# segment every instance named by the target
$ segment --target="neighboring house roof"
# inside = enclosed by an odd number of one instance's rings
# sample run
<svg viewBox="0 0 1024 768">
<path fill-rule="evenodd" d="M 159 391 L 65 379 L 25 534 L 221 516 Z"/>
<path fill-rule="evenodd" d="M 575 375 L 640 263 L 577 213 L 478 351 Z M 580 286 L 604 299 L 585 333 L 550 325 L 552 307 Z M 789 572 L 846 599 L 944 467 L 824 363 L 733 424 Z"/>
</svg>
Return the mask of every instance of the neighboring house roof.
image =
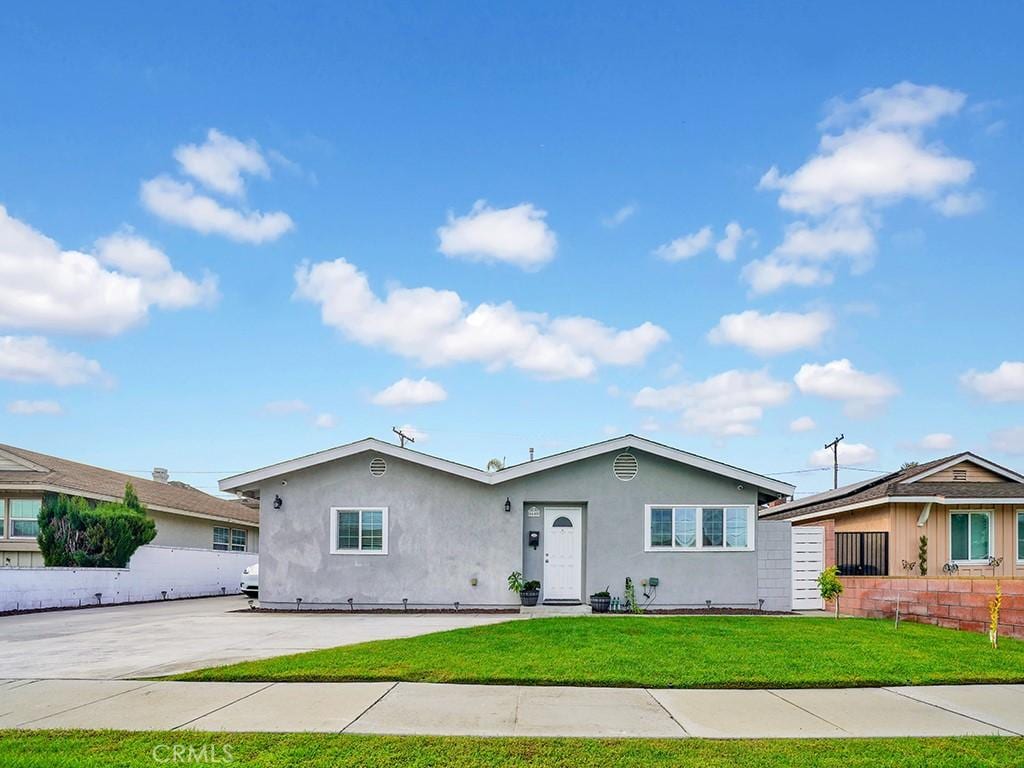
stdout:
<svg viewBox="0 0 1024 768">
<path fill-rule="evenodd" d="M 489 485 L 497 485 L 524 476 L 613 451 L 635 449 L 728 477 L 780 495 L 789 496 L 796 489 L 793 485 L 636 436 L 626 435 L 504 468 L 495 472 L 489 472 L 372 438 L 365 439 L 223 479 L 219 484 L 222 491 L 240 491 L 253 488 L 263 481 L 368 451 L 380 453 Z"/>
<path fill-rule="evenodd" d="M 100 500 L 119 500 L 123 498 L 126 483 L 131 482 L 140 500 L 153 510 L 206 518 L 259 525 L 259 511 L 230 500 L 221 499 L 183 484 L 157 482 L 12 446 L 0 444 L 0 490 L 36 490 L 77 495 Z"/>
<path fill-rule="evenodd" d="M 988 502 L 1024 500 L 1024 476 L 969 452 L 963 452 L 856 483 L 763 510 L 760 517 L 770 519 L 807 519 L 827 516 L 894 500 L 900 501 L 943 502 L 949 500 Z M 927 478 L 944 469 L 957 465 L 964 461 L 971 461 L 1005 478 L 1006 482 L 928 482 Z"/>
</svg>

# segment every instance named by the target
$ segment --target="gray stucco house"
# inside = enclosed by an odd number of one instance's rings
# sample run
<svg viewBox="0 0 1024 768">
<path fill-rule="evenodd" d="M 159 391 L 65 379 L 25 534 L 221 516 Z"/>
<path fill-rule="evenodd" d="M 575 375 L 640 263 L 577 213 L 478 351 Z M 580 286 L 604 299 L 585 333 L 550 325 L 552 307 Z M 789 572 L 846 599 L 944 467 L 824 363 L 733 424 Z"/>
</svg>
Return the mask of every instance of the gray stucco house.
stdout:
<svg viewBox="0 0 1024 768">
<path fill-rule="evenodd" d="M 270 608 L 306 609 L 415 607 L 426 608 L 500 608 L 519 604 L 506 585 L 512 570 L 542 582 L 541 599 L 547 604 L 586 602 L 589 595 L 604 588 L 621 595 L 626 576 L 633 578 L 640 598 L 642 579 L 658 578 L 657 590 L 647 589 L 653 608 L 724 606 L 786 610 L 790 608 L 790 523 L 757 519 L 758 506 L 793 494 L 793 485 L 632 435 L 628 435 L 489 472 L 370 438 L 222 479 L 220 489 L 260 499 L 260 605 Z"/>
</svg>

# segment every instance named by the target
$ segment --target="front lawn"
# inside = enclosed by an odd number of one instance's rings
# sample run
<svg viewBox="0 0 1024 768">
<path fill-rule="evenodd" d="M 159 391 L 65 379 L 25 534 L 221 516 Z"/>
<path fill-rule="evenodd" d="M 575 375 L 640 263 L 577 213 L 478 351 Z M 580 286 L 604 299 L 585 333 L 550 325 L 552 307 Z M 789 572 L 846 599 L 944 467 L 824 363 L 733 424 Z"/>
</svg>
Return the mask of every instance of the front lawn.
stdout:
<svg viewBox="0 0 1024 768">
<path fill-rule="evenodd" d="M 681 688 L 844 687 L 922 684 L 1024 682 L 1024 642 L 1006 639 L 993 651 L 984 635 L 904 622 L 898 630 L 885 620 L 766 617 L 579 617 L 524 620 L 442 632 L 405 639 L 377 641 L 213 668 L 178 675 L 173 679 L 215 681 L 419 681 L 423 682 Z"/>
<path fill-rule="evenodd" d="M 1003 737 L 803 740 L 620 740 L 364 736 L 360 735 L 168 732 L 0 731 L 0 764 L 7 768 L 103 768 L 168 765 L 228 765 L 243 768 L 330 768 L 386 766 L 420 766 L 464 768 L 500 767 L 563 768 L 618 766 L 641 768 L 730 768 L 737 766 L 764 768 L 814 766 L 818 768 L 875 768 L 882 766 L 948 768 L 1020 765 L 1024 739 Z"/>
</svg>

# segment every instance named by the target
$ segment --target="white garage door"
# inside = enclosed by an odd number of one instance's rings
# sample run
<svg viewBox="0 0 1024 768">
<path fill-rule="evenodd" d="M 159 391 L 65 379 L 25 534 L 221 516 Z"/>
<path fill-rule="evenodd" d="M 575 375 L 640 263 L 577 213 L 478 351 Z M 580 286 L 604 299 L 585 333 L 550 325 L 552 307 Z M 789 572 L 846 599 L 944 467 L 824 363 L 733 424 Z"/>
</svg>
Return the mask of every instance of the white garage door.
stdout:
<svg viewBox="0 0 1024 768">
<path fill-rule="evenodd" d="M 792 538 L 792 606 L 794 610 L 808 610 L 823 609 L 824 605 L 816 579 L 824 568 L 824 528 L 815 526 L 793 526 L 791 530 Z"/>
</svg>

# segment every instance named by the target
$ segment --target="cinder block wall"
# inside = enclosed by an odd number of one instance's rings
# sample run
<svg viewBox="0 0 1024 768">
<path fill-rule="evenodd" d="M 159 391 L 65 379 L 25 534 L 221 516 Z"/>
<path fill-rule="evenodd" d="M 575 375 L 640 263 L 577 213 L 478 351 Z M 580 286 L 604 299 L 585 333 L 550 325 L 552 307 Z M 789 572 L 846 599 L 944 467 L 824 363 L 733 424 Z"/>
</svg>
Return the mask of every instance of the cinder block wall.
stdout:
<svg viewBox="0 0 1024 768">
<path fill-rule="evenodd" d="M 840 599 L 840 613 L 849 615 L 876 618 L 894 618 L 898 593 L 902 619 L 966 631 L 987 632 L 989 620 L 988 602 L 994 597 L 997 581 L 1001 586 L 1003 596 L 1000 617 L 1000 634 L 1024 639 L 1024 579 L 964 578 L 950 578 L 840 577 L 845 589 Z"/>
<path fill-rule="evenodd" d="M 792 549 L 791 524 L 787 521 L 758 521 L 756 529 L 757 569 L 757 585 L 758 598 L 764 600 L 764 609 L 770 611 L 789 611 L 792 607 Z"/>
</svg>

